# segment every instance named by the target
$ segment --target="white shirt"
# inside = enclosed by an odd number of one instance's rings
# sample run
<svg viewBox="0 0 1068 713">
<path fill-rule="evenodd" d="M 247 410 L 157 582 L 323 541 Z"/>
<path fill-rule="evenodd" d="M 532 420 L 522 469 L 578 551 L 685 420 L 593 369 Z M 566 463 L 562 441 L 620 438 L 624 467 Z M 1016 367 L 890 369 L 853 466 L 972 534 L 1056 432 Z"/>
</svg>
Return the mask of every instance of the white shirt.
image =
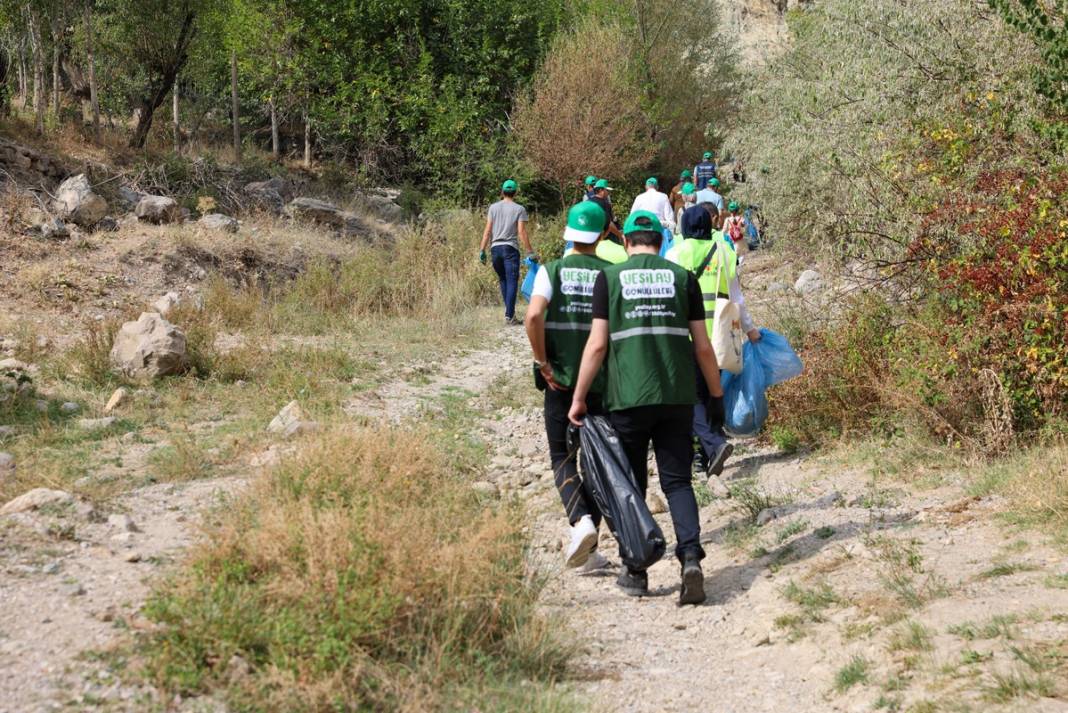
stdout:
<svg viewBox="0 0 1068 713">
<path fill-rule="evenodd" d="M 642 210 L 652 212 L 660 221 L 663 227 L 674 232 L 675 221 L 670 201 L 667 195 L 651 187 L 635 198 L 630 213 Z"/>
<path fill-rule="evenodd" d="M 535 275 L 534 281 L 531 292 L 531 297 L 536 296 L 540 296 L 545 297 L 546 301 L 551 302 L 553 295 L 553 288 L 548 275 L 548 271 L 540 266 Z"/>
</svg>

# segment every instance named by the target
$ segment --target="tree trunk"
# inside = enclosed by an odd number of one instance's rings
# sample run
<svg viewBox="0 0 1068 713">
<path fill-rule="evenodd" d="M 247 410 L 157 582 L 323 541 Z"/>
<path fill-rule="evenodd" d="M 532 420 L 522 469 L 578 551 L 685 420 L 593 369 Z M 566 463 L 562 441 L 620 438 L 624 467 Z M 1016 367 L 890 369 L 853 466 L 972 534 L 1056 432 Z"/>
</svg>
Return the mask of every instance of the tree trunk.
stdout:
<svg viewBox="0 0 1068 713">
<path fill-rule="evenodd" d="M 52 32 L 53 38 L 52 89 L 52 112 L 58 123 L 61 101 L 60 63 L 61 57 L 62 23 L 58 17 L 53 22 Z"/>
<path fill-rule="evenodd" d="M 303 164 L 305 168 L 311 168 L 311 163 L 312 150 L 311 147 L 311 127 L 309 114 L 305 111 L 304 118 L 304 153 Z"/>
<path fill-rule="evenodd" d="M 238 73 L 236 50 L 231 52 L 231 94 L 234 156 L 237 164 L 241 164 L 241 144 L 239 118 Z"/>
<path fill-rule="evenodd" d="M 272 157 L 277 162 L 280 156 L 280 145 L 278 120 L 276 107 L 273 95 L 269 98 L 269 106 L 271 127 Z"/>
<path fill-rule="evenodd" d="M 20 109 L 24 110 L 26 105 L 27 87 L 25 53 L 21 42 L 18 51 L 17 73 L 18 93 L 18 102 Z"/>
<path fill-rule="evenodd" d="M 172 91 L 172 124 L 174 152 L 177 154 L 180 152 L 181 144 L 179 114 L 179 87 L 176 83 Z"/>
<path fill-rule="evenodd" d="M 161 74 L 154 78 L 139 101 L 137 125 L 129 143 L 130 148 L 143 148 L 152 125 L 155 111 L 172 91 L 178 74 L 188 59 L 188 49 L 195 33 L 194 21 L 195 13 L 190 10 L 186 14 L 176 40 L 173 53 L 161 70 Z"/>
<path fill-rule="evenodd" d="M 43 51 L 39 20 L 38 15 L 32 5 L 27 5 L 28 10 L 30 38 L 32 50 L 33 70 L 33 99 L 35 115 L 35 129 L 38 134 L 44 134 L 44 112 L 45 108 L 44 93 L 44 86 L 45 80 Z"/>
<path fill-rule="evenodd" d="M 90 0 L 86 0 L 84 7 L 84 24 L 85 28 L 88 71 L 88 80 L 90 91 L 90 101 L 94 141 L 100 143 L 100 110 L 95 77 L 95 64 L 93 44 L 93 36 L 90 5 Z"/>
<path fill-rule="evenodd" d="M 8 73 L 9 63 L 7 54 L 0 50 L 0 117 L 7 117 L 10 113 L 10 107 L 8 89 Z"/>
</svg>

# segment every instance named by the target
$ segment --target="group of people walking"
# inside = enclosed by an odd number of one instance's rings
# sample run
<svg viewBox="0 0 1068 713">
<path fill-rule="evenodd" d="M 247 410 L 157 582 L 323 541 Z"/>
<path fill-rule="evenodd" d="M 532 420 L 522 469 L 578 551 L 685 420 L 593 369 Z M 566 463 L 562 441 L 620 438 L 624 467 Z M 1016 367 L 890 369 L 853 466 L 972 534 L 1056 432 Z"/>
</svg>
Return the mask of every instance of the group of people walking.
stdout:
<svg viewBox="0 0 1068 713">
<path fill-rule="evenodd" d="M 723 396 L 719 366 L 711 341 L 716 300 L 723 297 L 739 304 L 743 330 L 753 342 L 761 338 L 745 308 L 738 278 L 739 255 L 746 241 L 733 241 L 730 221 L 739 216 L 736 203 L 724 204 L 710 151 L 692 171 L 686 169 L 669 195 L 660 191 L 657 179 L 648 179 L 621 228 L 614 220 L 608 180 L 586 177 L 583 198 L 569 209 L 563 239 L 570 245 L 563 258 L 547 263 L 536 274 L 524 323 L 532 350 L 535 383 L 544 393 L 544 415 L 551 465 L 572 532 L 565 556 L 566 565 L 591 571 L 609 566 L 597 550 L 600 513 L 568 450 L 568 428 L 581 425 L 587 414 L 605 414 L 616 433 L 641 493 L 646 494 L 650 443 L 674 528 L 681 583 L 680 604 L 698 604 L 705 600 L 698 505 L 693 489 L 693 470 L 707 474 L 715 490 L 726 491 L 718 478 L 733 450 L 723 431 Z M 489 246 L 500 281 L 507 321 L 515 323 L 515 289 L 506 283 L 518 270 L 518 242 L 535 258 L 525 231 L 526 213 L 514 200 L 517 187 L 510 180 L 502 186 L 502 200 L 491 207 L 481 245 L 481 260 Z M 616 582 L 627 595 L 642 596 L 648 594 L 647 572 L 623 567 Z M 514 226 L 506 228 L 500 217 L 515 217 Z"/>
</svg>

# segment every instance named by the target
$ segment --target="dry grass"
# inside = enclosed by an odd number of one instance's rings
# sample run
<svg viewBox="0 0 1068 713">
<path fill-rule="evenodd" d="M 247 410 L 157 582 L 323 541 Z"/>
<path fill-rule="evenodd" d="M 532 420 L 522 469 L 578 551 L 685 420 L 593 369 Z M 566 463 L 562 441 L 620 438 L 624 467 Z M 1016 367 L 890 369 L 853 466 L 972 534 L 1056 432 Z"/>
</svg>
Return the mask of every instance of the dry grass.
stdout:
<svg viewBox="0 0 1068 713">
<path fill-rule="evenodd" d="M 1068 444 L 1062 441 L 1049 447 L 1036 447 L 1005 458 L 984 469 L 983 476 L 972 489 L 975 494 L 998 492 L 1005 494 L 1009 500 L 1009 510 L 1006 514 L 1009 518 L 1025 524 L 1036 524 L 1052 529 L 1061 539 L 1068 538 Z"/>
<path fill-rule="evenodd" d="M 461 689 L 492 689 L 499 680 L 523 677 L 548 682 L 561 673 L 567 652 L 548 622 L 534 612 L 535 589 L 524 574 L 522 520 L 511 508 L 487 511 L 438 448 L 410 449 L 410 443 L 432 441 L 433 432 L 372 429 L 329 434 L 265 479 L 223 513 L 185 569 L 157 594 L 147 611 L 166 627 L 147 646 L 150 673 L 161 687 L 180 693 L 223 687 L 236 705 L 265 710 L 446 709 Z M 248 677 L 233 677 L 228 666 L 236 654 L 252 667 Z"/>
</svg>

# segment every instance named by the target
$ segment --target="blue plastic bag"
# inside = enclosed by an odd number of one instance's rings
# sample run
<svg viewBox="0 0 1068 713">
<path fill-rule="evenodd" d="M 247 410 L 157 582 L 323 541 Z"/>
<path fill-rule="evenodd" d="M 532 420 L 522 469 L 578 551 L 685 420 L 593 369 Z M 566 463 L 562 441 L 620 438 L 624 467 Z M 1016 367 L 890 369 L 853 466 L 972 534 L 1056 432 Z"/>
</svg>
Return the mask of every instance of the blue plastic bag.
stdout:
<svg viewBox="0 0 1068 713">
<path fill-rule="evenodd" d="M 666 228 L 662 230 L 663 238 L 659 255 L 664 258 L 668 251 L 673 247 L 674 241 L 674 237 L 671 231 Z"/>
<path fill-rule="evenodd" d="M 521 286 L 520 291 L 521 296 L 528 302 L 530 301 L 533 289 L 535 277 L 539 268 L 539 263 L 528 257 L 524 259 L 524 263 L 528 268 L 526 276 Z"/>
<path fill-rule="evenodd" d="M 804 366 L 783 335 L 767 329 L 760 329 L 762 339 L 758 343 L 746 342 L 743 346 L 743 370 L 738 376 L 725 371 L 722 376 L 724 395 L 725 429 L 734 435 L 751 436 L 759 432 L 768 417 L 768 405 L 765 392 L 769 387 L 800 375 Z"/>
</svg>

